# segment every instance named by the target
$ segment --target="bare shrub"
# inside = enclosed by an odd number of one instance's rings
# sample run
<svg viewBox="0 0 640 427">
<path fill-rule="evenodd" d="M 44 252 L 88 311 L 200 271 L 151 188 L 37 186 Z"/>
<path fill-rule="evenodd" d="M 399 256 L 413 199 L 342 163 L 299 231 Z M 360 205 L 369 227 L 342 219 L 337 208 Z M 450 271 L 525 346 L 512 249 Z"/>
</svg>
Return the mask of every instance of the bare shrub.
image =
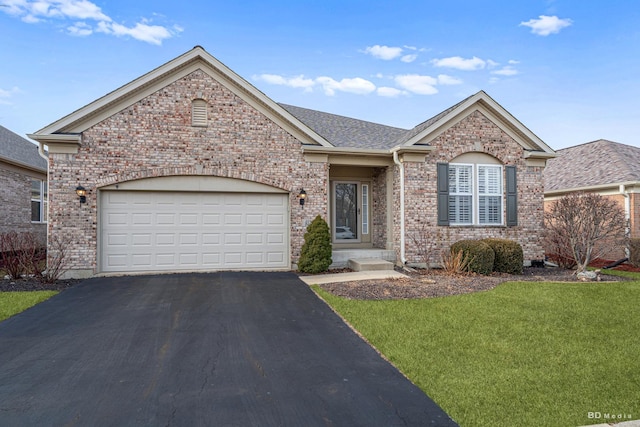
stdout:
<svg viewBox="0 0 640 427">
<path fill-rule="evenodd" d="M 21 245 L 20 243 L 21 239 L 19 234 L 13 231 L 0 234 L 0 259 L 2 267 L 6 274 L 12 279 L 16 279 L 20 277 L 24 271 L 18 255 Z"/>
<path fill-rule="evenodd" d="M 578 272 L 584 272 L 592 260 L 598 258 L 606 258 L 607 254 L 626 245 L 625 229 L 627 225 L 624 210 L 613 200 L 597 194 L 580 192 L 569 194 L 552 203 L 550 211 L 545 213 L 545 230 L 547 238 L 557 246 L 546 249 L 558 256 L 572 259 L 575 263 Z"/>
<path fill-rule="evenodd" d="M 418 228 L 416 232 L 410 235 L 411 240 L 421 261 L 425 266 L 428 269 L 438 244 L 439 237 L 433 227 L 426 223 L 422 223 Z"/>
<path fill-rule="evenodd" d="M 472 260 L 468 252 L 461 250 L 458 251 L 443 251 L 442 256 L 441 264 L 444 271 L 449 274 L 460 274 L 468 272 L 469 266 Z"/>
<path fill-rule="evenodd" d="M 68 269 L 68 255 L 69 239 L 61 239 L 56 236 L 50 238 L 48 245 L 47 258 L 47 268 L 42 272 L 41 279 L 44 283 L 52 283 L 59 279 Z"/>
</svg>

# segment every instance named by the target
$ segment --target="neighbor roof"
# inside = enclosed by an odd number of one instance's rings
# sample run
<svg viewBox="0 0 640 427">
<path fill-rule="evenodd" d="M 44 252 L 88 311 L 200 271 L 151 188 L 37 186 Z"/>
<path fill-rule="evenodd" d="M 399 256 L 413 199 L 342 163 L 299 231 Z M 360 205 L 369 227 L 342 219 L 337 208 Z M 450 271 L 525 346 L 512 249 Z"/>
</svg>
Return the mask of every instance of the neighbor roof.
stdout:
<svg viewBox="0 0 640 427">
<path fill-rule="evenodd" d="M 607 185 L 618 185 L 623 183 L 640 182 L 640 148 L 607 140 L 602 139 L 568 148 L 558 150 L 556 158 L 548 160 L 547 165 L 543 173 L 545 184 L 545 192 L 578 189 Z"/>
<path fill-rule="evenodd" d="M 37 146 L 26 139 L 16 134 L 3 126 L 0 126 L 0 159 L 16 165 L 23 166 L 43 172 L 47 172 L 47 161 L 39 155 Z"/>
</svg>

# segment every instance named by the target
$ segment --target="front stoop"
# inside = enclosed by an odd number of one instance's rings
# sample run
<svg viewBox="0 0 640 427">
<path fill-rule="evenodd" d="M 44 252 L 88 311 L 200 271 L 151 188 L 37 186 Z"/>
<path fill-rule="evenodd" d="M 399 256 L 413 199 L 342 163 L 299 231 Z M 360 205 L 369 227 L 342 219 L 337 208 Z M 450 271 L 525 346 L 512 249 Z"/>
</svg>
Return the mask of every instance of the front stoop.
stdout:
<svg viewBox="0 0 640 427">
<path fill-rule="evenodd" d="M 394 269 L 394 264 L 390 262 L 381 259 L 373 258 L 366 258 L 362 259 L 348 259 L 348 268 L 356 272 L 365 271 L 392 270 Z"/>
<path fill-rule="evenodd" d="M 336 269 L 349 267 L 348 263 L 350 259 L 375 259 L 384 260 L 395 264 L 396 258 L 395 251 L 391 250 L 379 249 L 374 248 L 370 249 L 336 249 L 334 248 L 332 252 L 332 263 L 329 269 Z"/>
</svg>

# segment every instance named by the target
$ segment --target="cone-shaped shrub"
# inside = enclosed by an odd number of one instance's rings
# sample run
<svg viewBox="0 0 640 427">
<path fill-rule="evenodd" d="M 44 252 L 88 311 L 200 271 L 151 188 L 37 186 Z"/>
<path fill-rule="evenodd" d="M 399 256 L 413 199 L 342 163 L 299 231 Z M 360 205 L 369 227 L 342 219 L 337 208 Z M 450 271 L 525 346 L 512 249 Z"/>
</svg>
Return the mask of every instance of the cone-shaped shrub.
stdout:
<svg viewBox="0 0 640 427">
<path fill-rule="evenodd" d="M 298 270 L 302 272 L 314 274 L 326 271 L 332 262 L 332 253 L 331 238 L 329 228 L 325 220 L 319 214 L 309 225 L 304 236 L 305 241 L 303 245 L 298 263 Z"/>
</svg>

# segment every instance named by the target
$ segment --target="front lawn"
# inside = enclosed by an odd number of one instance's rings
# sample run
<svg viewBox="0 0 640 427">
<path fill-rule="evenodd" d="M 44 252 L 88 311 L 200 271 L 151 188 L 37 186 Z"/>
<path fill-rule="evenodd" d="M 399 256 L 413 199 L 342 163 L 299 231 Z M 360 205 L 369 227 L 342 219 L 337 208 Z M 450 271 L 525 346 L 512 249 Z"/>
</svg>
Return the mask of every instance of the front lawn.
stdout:
<svg viewBox="0 0 640 427">
<path fill-rule="evenodd" d="M 606 416 L 615 416 L 617 422 L 640 418 L 640 356 L 640 281 L 590 284 L 580 283 L 513 282 L 500 285 L 491 291 L 433 299 L 377 301 L 349 300 L 332 295 L 318 287 L 313 288 L 371 343 L 462 426 L 575 426 L 607 422 Z"/>
<path fill-rule="evenodd" d="M 0 292 L 0 321 L 4 320 L 29 308 L 57 294 L 57 291 L 26 291 L 24 292 Z"/>
</svg>

